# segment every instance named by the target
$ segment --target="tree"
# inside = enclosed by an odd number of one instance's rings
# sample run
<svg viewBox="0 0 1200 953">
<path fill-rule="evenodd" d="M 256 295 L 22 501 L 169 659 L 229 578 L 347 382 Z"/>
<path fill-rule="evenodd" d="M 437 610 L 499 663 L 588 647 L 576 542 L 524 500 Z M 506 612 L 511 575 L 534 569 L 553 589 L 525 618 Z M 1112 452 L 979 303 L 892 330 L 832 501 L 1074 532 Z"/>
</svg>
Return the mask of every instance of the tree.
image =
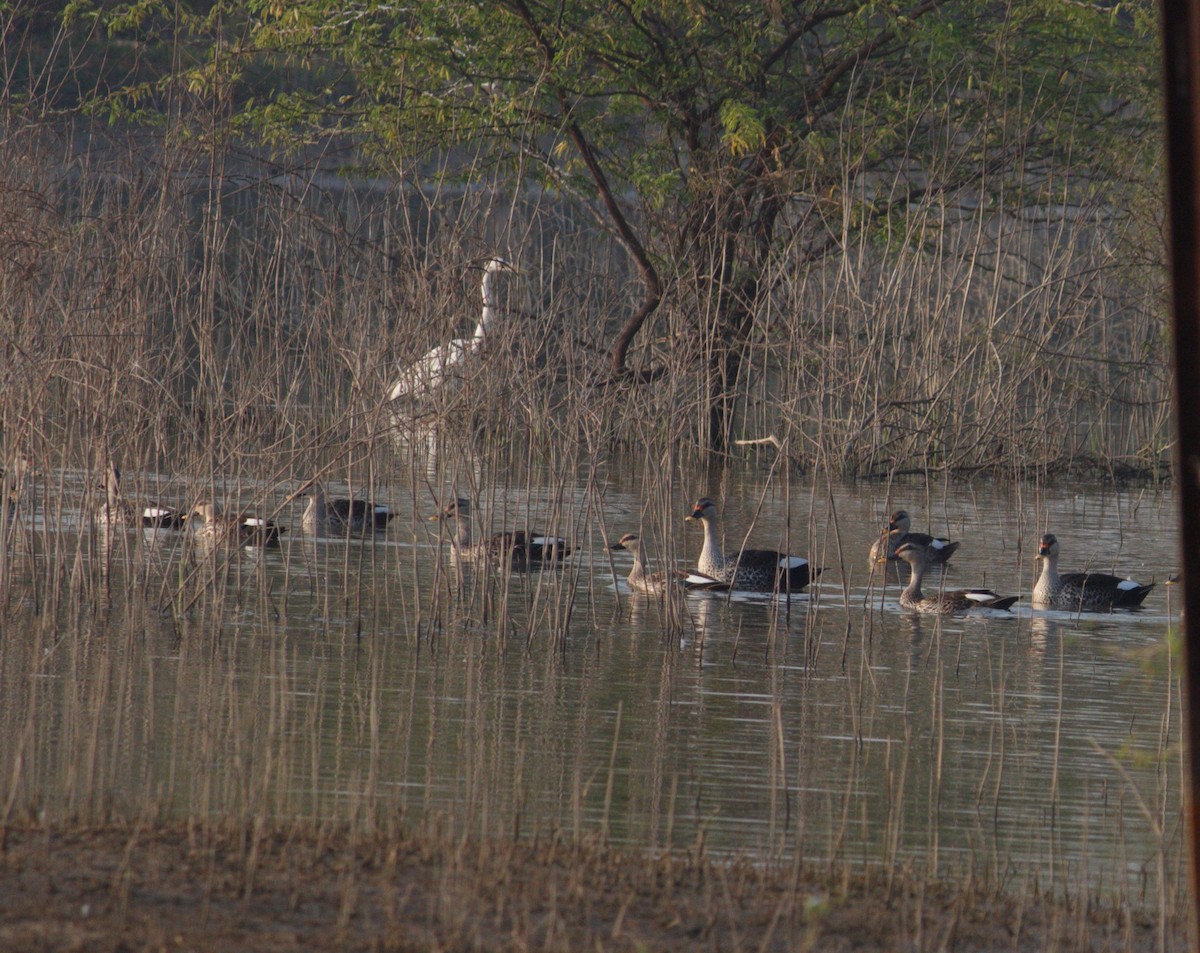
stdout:
<svg viewBox="0 0 1200 953">
<path fill-rule="evenodd" d="M 158 23 L 179 23 L 207 40 L 210 57 L 189 68 L 189 87 L 234 97 L 241 126 L 275 139 L 345 134 L 361 142 L 366 155 L 418 158 L 468 143 L 500 166 L 582 199 L 627 251 L 641 280 L 641 300 L 610 343 L 609 372 L 625 376 L 630 349 L 676 280 L 710 303 L 696 329 L 710 345 L 713 434 L 727 435 L 744 346 L 767 294 L 771 257 L 783 241 L 801 252 L 796 268 L 824 259 L 857 234 L 871 233 L 887 242 L 894 219 L 916 204 L 969 196 L 972 203 L 1061 203 L 1062 195 L 1047 196 L 1032 156 L 1047 170 L 1069 161 L 1077 183 L 1100 189 L 1120 180 L 1119 155 L 1106 145 L 1151 120 L 1156 79 L 1154 9 L 1144 2 L 1108 7 L 1053 0 L 1003 4 L 978 0 L 861 0 L 784 3 L 777 0 L 491 0 L 254 0 L 246 7 L 218 0 L 201 16 L 181 20 L 176 4 L 157 11 Z M 307 84 L 284 89 L 251 83 L 254 65 L 271 62 L 302 67 Z M 109 13 L 114 27 L 145 30 L 157 13 L 144 2 Z"/>
</svg>

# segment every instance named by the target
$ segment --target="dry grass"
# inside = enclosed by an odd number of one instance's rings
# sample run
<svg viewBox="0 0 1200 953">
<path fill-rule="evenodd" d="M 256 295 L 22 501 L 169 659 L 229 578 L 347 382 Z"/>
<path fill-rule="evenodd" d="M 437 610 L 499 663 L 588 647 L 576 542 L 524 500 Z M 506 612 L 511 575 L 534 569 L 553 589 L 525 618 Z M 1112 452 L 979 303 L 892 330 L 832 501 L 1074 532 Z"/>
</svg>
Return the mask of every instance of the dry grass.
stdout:
<svg viewBox="0 0 1200 953">
<path fill-rule="evenodd" d="M 0 860 L 0 950 L 173 948 L 219 950 L 523 950 L 897 950 L 1131 951 L 1184 948 L 1187 930 L 1178 920 L 1161 933 L 1156 925 L 1104 904 L 1064 904 L 1046 895 L 998 896 L 966 878 L 956 885 L 927 882 L 914 873 L 897 879 L 841 877 L 804 869 L 666 855 L 655 858 L 546 834 L 517 841 L 449 837 L 434 825 L 417 831 L 398 824 L 374 831 L 303 825 L 193 823 L 70 828 L 28 827 L 8 830 Z"/>
<path fill-rule="evenodd" d="M 305 553 L 276 575 L 253 563 L 155 551 L 124 535 L 110 547 L 89 526 L 107 461 L 124 466 L 127 493 L 271 514 L 298 482 L 321 476 L 403 500 L 406 525 L 419 527 L 448 493 L 469 495 L 502 526 L 534 520 L 588 552 L 606 552 L 610 534 L 641 529 L 662 565 L 677 563 L 678 487 L 706 455 L 706 308 L 678 288 L 631 358 L 634 369 L 667 368 L 653 385 L 605 380 L 604 350 L 632 301 L 620 254 L 544 196 L 510 203 L 496 190 L 432 196 L 311 177 L 273 177 L 242 161 L 32 125 L 0 143 L 0 337 L 12 358 L 0 372 L 0 451 L 40 465 L 25 518 L 3 523 L 0 600 L 9 637 L 0 646 L 0 681 L 26 694 L 4 710 L 7 909 L 0 947 L 165 943 L 184 930 L 184 945 L 270 948 L 294 943 L 412 948 L 891 948 L 899 937 L 916 948 L 1139 949 L 1180 933 L 1168 770 L 1146 809 L 1164 847 L 1144 898 L 1161 913 L 1154 928 L 1079 887 L 1058 904 L 1035 881 L 1009 882 L 998 849 L 951 887 L 899 865 L 880 883 L 838 863 L 821 872 L 708 857 L 701 836 L 691 853 L 626 854 L 607 846 L 622 724 L 611 726 L 609 771 L 595 775 L 565 738 L 556 793 L 579 836 L 528 829 L 524 753 L 505 759 L 527 709 L 507 710 L 489 690 L 493 658 L 511 659 L 525 696 L 551 700 L 567 660 L 568 631 L 582 618 L 597 632 L 603 566 L 528 576 L 460 572 L 442 557 L 416 561 L 405 547 L 431 542 L 413 531 L 397 545 Z M 866 249 L 828 269 L 794 275 L 781 251 L 775 290 L 748 344 L 740 395 L 744 435 L 777 434 L 785 452 L 764 457 L 772 489 L 808 519 L 783 540 L 806 539 L 851 592 L 837 522 L 815 532 L 819 501 L 801 467 L 832 477 L 988 471 L 1035 478 L 1082 465 L 1113 475 L 1158 474 L 1167 438 L 1166 360 L 1154 302 L 1123 285 L 1121 269 L 1094 234 L 1027 230 L 975 236 L 976 245 L 880 258 Z M 479 313 L 478 262 L 500 250 L 518 263 L 487 358 L 463 385 L 422 406 L 417 425 L 383 399 L 399 364 L 471 329 Z M 395 819 L 428 811 L 424 793 L 386 787 L 378 756 L 388 746 L 403 780 L 437 742 L 439 666 L 464 665 L 461 814 L 413 830 Z M 856 826 L 883 830 L 885 859 L 898 863 L 911 816 L 936 809 L 897 798 L 885 819 L 854 818 L 855 792 L 847 788 L 829 829 L 799 831 L 841 858 Z M 644 502 L 640 526 L 613 526 L 604 492 L 614 460 L 642 462 L 623 478 Z M 695 620 L 670 603 L 664 628 L 673 638 L 645 693 L 667 710 L 679 635 L 697 636 Z M 645 847 L 670 846 L 678 794 L 661 775 Z M 777 711 L 770 760 L 773 792 L 785 792 L 800 770 Z M 769 857 L 784 856 L 799 824 L 784 793 L 770 806 Z M 306 625 L 336 648 L 296 644 L 290 593 L 306 591 Z M 1158 758 L 1172 763 L 1176 698 L 1168 692 Z M 856 704 L 871 694 L 867 651 L 846 684 Z M 1040 260 L 1038 274 L 1001 278 L 1004 257 Z M 913 748 L 907 744 L 887 772 L 902 794 Z M 36 921 L 19 916 L 34 896 L 54 898 Z M 163 658 L 194 676 L 177 682 L 158 673 Z M 762 500 L 754 500 L 738 528 L 753 534 Z M 787 642 L 790 619 L 779 617 L 769 646 Z M 844 637 L 871 644 L 870 619 Z M 150 749 L 175 752 L 164 764 L 140 760 Z M 179 908 L 204 914 L 180 925 Z"/>
<path fill-rule="evenodd" d="M 506 453 L 507 434 L 521 432 L 543 461 L 586 465 L 614 446 L 641 449 L 653 460 L 669 453 L 701 453 L 710 439 L 706 409 L 713 341 L 704 303 L 677 284 L 630 358 L 634 371 L 665 370 L 653 384 L 607 381 L 606 350 L 636 294 L 619 253 L 564 207 L 543 196 L 510 202 L 497 190 L 431 195 L 373 184 L 353 186 L 319 173 L 282 176 L 233 158 L 34 125 L 4 139 L 1 189 L 8 211 L 0 235 L 0 337 L 13 358 L 0 381 L 4 453 L 29 452 L 46 466 L 96 467 L 96 457 L 111 453 L 130 467 L 185 473 L 202 485 L 233 475 L 271 482 L 321 471 L 371 475 L 381 464 L 378 438 L 390 425 L 384 394 L 397 369 L 437 343 L 469 333 L 479 311 L 478 262 L 499 251 L 515 259 L 523 273 L 505 288 L 502 322 L 486 361 L 461 392 L 420 408 L 449 440 L 471 433 L 484 456 Z M 780 249 L 769 297 L 746 345 L 737 437 L 780 436 L 795 462 L 833 474 L 875 477 L 942 470 L 1040 476 L 1081 468 L 1111 476 L 1163 476 L 1169 443 L 1167 354 L 1159 289 L 1134 281 L 1121 254 L 1133 221 L 1076 212 L 1073 223 L 962 218 L 933 230 L 930 208 L 919 208 L 908 223 L 911 252 L 855 248 L 830 265 L 797 272 L 798 253 Z"/>
</svg>

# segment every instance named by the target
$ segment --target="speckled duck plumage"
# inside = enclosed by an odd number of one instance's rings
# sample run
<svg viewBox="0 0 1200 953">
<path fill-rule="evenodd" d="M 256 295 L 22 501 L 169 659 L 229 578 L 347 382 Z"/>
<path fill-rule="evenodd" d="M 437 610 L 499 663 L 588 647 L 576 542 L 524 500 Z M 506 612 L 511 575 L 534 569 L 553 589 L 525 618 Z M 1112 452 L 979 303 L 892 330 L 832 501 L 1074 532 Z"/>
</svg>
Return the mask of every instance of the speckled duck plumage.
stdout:
<svg viewBox="0 0 1200 953">
<path fill-rule="evenodd" d="M 223 544 L 256 547 L 267 547 L 278 546 L 281 533 L 286 530 L 271 521 L 250 515 L 226 516 L 217 514 L 212 503 L 203 502 L 195 505 L 187 517 L 189 522 L 196 520 L 194 535 L 196 540 L 204 544 Z"/>
<path fill-rule="evenodd" d="M 927 548 L 915 543 L 902 543 L 897 549 L 895 556 L 911 565 L 912 575 L 899 600 L 902 607 L 919 613 L 945 615 L 983 610 L 1007 611 L 1020 597 L 1002 597 L 992 590 L 979 588 L 942 591 L 932 595 L 924 595 L 921 585 L 932 558 Z"/>
<path fill-rule="evenodd" d="M 807 559 L 771 550 L 745 549 L 735 558 L 726 556 L 721 550 L 716 528 L 718 513 L 715 502 L 709 498 L 701 498 L 696 503 L 691 514 L 685 519 L 701 521 L 704 532 L 703 547 L 696 567 L 700 573 L 727 584 L 734 590 L 743 591 L 792 593 L 801 591 L 820 573 L 821 569 L 812 570 Z"/>
<path fill-rule="evenodd" d="M 883 561 L 895 561 L 897 548 L 904 543 L 909 542 L 926 547 L 931 566 L 944 564 L 960 546 L 959 542 L 910 531 L 911 519 L 907 511 L 901 509 L 896 511 L 891 515 L 888 525 L 872 546 L 870 552 L 870 561 L 873 566 Z"/>
<path fill-rule="evenodd" d="M 1106 612 L 1121 608 L 1132 609 L 1140 606 L 1155 584 L 1144 585 L 1136 581 L 1105 573 L 1076 572 L 1060 574 L 1058 568 L 1060 545 L 1056 537 L 1048 533 L 1041 537 L 1037 558 L 1042 561 L 1042 569 L 1033 591 L 1033 606 L 1071 611 Z"/>
<path fill-rule="evenodd" d="M 633 565 L 627 579 L 628 587 L 637 592 L 657 594 L 666 591 L 671 581 L 669 574 L 662 570 L 651 572 L 647 570 L 646 557 L 642 540 L 638 533 L 626 533 L 609 549 L 615 551 L 629 551 L 633 556 Z"/>
<path fill-rule="evenodd" d="M 362 534 L 385 530 L 395 515 L 387 506 L 360 499 L 348 498 L 327 498 L 321 485 L 314 481 L 302 487 L 294 495 L 307 494 L 308 501 L 301 518 L 302 531 L 313 536 L 328 532 L 337 533 Z"/>
<path fill-rule="evenodd" d="M 679 571 L 670 573 L 665 570 L 648 571 L 643 541 L 638 533 L 626 533 L 609 549 L 615 551 L 625 550 L 631 552 L 635 561 L 627 578 L 627 583 L 632 590 L 644 593 L 657 594 L 665 592 L 672 584 L 689 590 L 728 591 L 730 585 L 696 571 Z"/>
<path fill-rule="evenodd" d="M 121 491 L 121 472 L 116 464 L 110 463 L 107 469 L 104 487 L 105 497 L 95 513 L 96 523 L 101 526 L 115 527 L 122 526 L 133 528 L 138 527 L 145 529 L 180 529 L 186 517 L 182 511 L 153 501 L 137 504 L 124 500 Z"/>
<path fill-rule="evenodd" d="M 533 565 L 558 562 L 570 555 L 571 548 L 566 538 L 519 530 L 496 533 L 473 542 L 470 525 L 471 507 L 470 501 L 464 498 L 457 498 L 446 505 L 441 511 L 429 519 L 454 522 L 455 532 L 450 541 L 454 557 L 466 561 L 482 561 L 486 560 L 507 561 L 513 569 L 521 570 Z"/>
</svg>

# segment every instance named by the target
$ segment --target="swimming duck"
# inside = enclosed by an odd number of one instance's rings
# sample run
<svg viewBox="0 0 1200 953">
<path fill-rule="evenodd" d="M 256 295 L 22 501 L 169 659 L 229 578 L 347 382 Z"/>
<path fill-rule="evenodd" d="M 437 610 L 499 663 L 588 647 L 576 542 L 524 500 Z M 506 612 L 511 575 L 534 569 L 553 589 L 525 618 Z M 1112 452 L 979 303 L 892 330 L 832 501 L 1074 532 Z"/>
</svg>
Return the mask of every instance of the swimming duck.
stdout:
<svg viewBox="0 0 1200 953">
<path fill-rule="evenodd" d="M 450 538 L 452 552 L 456 558 L 466 561 L 475 561 L 488 559 L 508 561 L 512 568 L 520 570 L 531 564 L 552 563 L 566 558 L 572 551 L 566 538 L 521 531 L 507 531 L 494 534 L 476 542 L 472 542 L 470 525 L 471 505 L 469 500 L 461 497 L 451 501 L 429 520 L 434 521 L 454 521 L 456 533 Z"/>
<path fill-rule="evenodd" d="M 147 529 L 181 529 L 186 516 L 179 510 L 153 501 L 137 505 L 123 499 L 121 493 L 121 473 L 116 463 L 110 463 L 106 472 L 105 488 L 105 498 L 94 516 L 98 525 L 141 527 Z"/>
<path fill-rule="evenodd" d="M 944 564 L 959 547 L 960 543 L 922 533 L 910 532 L 911 519 L 907 511 L 901 509 L 896 511 L 891 515 L 888 525 L 872 546 L 870 552 L 870 561 L 873 567 L 883 561 L 891 561 L 896 559 L 896 550 L 902 543 L 909 542 L 926 547 L 931 565 Z"/>
<path fill-rule="evenodd" d="M 632 590 L 645 593 L 654 594 L 665 592 L 672 583 L 691 590 L 724 591 L 730 588 L 728 584 L 693 570 L 669 573 L 664 570 L 648 572 L 646 566 L 646 559 L 641 537 L 636 533 L 626 533 L 609 549 L 614 551 L 623 550 L 631 552 L 634 558 L 633 566 L 626 580 Z"/>
<path fill-rule="evenodd" d="M 634 560 L 627 581 L 632 590 L 645 593 L 661 593 L 666 591 L 670 578 L 665 571 L 647 572 L 645 554 L 640 536 L 636 533 L 625 533 L 618 542 L 610 546 L 610 550 L 617 551 L 623 550 L 631 552 Z"/>
<path fill-rule="evenodd" d="M 322 486 L 315 481 L 310 481 L 295 492 L 290 500 L 307 493 L 308 503 L 301 517 L 302 532 L 314 535 L 329 532 L 360 534 L 386 530 L 388 524 L 395 516 L 386 505 L 378 504 L 359 499 L 347 498 L 327 499 Z"/>
<path fill-rule="evenodd" d="M 1048 533 L 1041 537 L 1037 556 L 1042 562 L 1042 570 L 1033 591 L 1033 604 L 1038 607 L 1077 611 L 1104 612 L 1119 608 L 1138 608 L 1155 584 L 1144 585 L 1134 580 L 1103 573 L 1076 572 L 1059 575 L 1058 568 L 1060 546 L 1056 536 Z"/>
<path fill-rule="evenodd" d="M 36 471 L 35 465 L 23 456 L 17 454 L 9 465 L 0 465 L 0 510 L 7 508 L 8 516 L 12 518 L 32 494 L 32 477 Z"/>
<path fill-rule="evenodd" d="M 821 569 L 811 570 L 807 559 L 770 550 L 743 549 L 736 559 L 726 557 L 721 551 L 716 530 L 718 515 L 716 504 L 709 498 L 700 498 L 686 521 L 701 521 L 704 532 L 704 542 L 697 566 L 699 573 L 729 585 L 734 590 L 761 592 L 799 592 L 809 584 L 810 580 L 820 574 Z"/>
<path fill-rule="evenodd" d="M 992 590 L 979 588 L 943 591 L 926 597 L 921 590 L 921 582 L 932 558 L 927 548 L 916 543 L 908 542 L 897 547 L 895 557 L 908 563 L 912 570 L 911 580 L 900 595 L 900 606 L 924 614 L 952 614 L 986 609 L 995 610 L 1007 610 L 1018 601 L 1019 596 L 1001 597 Z M 886 562 L 886 557 L 880 556 L 880 562 Z"/>
<path fill-rule="evenodd" d="M 213 503 L 197 503 L 187 517 L 188 521 L 199 519 L 200 525 L 194 530 L 195 539 L 199 542 L 212 545 L 220 543 L 253 547 L 278 546 L 280 536 L 285 530 L 272 521 L 249 515 L 229 516 L 217 515 Z"/>
</svg>

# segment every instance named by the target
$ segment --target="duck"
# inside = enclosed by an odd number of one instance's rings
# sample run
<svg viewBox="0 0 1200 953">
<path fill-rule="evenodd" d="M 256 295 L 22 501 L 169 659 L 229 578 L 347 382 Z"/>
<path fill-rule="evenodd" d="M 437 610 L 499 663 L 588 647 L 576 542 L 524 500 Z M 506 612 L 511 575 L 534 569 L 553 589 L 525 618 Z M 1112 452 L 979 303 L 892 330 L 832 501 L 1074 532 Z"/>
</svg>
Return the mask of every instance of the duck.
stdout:
<svg viewBox="0 0 1200 953">
<path fill-rule="evenodd" d="M 692 512 L 685 520 L 702 522 L 705 540 L 696 568 L 700 574 L 729 585 L 731 589 L 741 591 L 794 593 L 802 590 L 823 570 L 811 568 L 808 559 L 771 550 L 743 549 L 736 559 L 726 557 L 721 550 L 716 530 L 718 511 L 715 502 L 705 496 L 697 501 Z"/>
<path fill-rule="evenodd" d="M 436 346 L 420 358 L 402 369 L 399 377 L 387 392 L 389 401 L 428 397 L 459 375 L 458 371 L 482 345 L 489 327 L 498 313 L 495 285 L 497 275 L 504 271 L 516 272 L 515 267 L 503 257 L 493 257 L 486 262 L 481 287 L 483 305 L 481 315 L 472 337 L 452 339 L 445 344 Z"/>
<path fill-rule="evenodd" d="M 623 535 L 616 543 L 609 547 L 611 551 L 629 551 L 634 556 L 634 562 L 627 579 L 628 587 L 637 592 L 652 594 L 660 594 L 667 591 L 673 583 L 689 590 L 726 591 L 730 588 L 728 584 L 694 570 L 669 573 L 664 570 L 648 572 L 643 544 L 639 534 L 631 532 Z"/>
<path fill-rule="evenodd" d="M 1002 597 L 990 589 L 977 588 L 942 591 L 934 595 L 924 596 L 921 587 L 922 580 L 933 558 L 928 548 L 914 542 L 906 542 L 897 547 L 894 557 L 908 563 L 912 570 L 911 578 L 899 598 L 902 607 L 919 613 L 945 615 L 983 610 L 1006 611 L 1019 600 L 1019 596 Z M 887 556 L 881 556 L 879 562 L 887 562 Z"/>
<path fill-rule="evenodd" d="M 218 515 L 212 503 L 202 502 L 195 505 L 186 518 L 190 522 L 194 519 L 199 520 L 199 525 L 195 530 L 196 541 L 207 544 L 225 543 L 251 547 L 270 547 L 279 545 L 280 536 L 286 529 L 269 520 L 250 515 L 228 516 Z"/>
<path fill-rule="evenodd" d="M 359 534 L 386 530 L 389 523 L 396 515 L 385 505 L 354 498 L 326 498 L 323 487 L 315 480 L 302 485 L 290 498 L 288 502 L 304 494 L 308 494 L 308 502 L 301 518 L 302 531 L 307 534 L 317 535 L 328 531 Z"/>
<path fill-rule="evenodd" d="M 186 515 L 178 509 L 151 501 L 136 505 L 121 498 L 121 471 L 116 464 L 110 462 L 107 468 L 104 486 L 105 498 L 95 514 L 96 523 L 103 526 L 127 526 L 148 529 L 181 529 Z"/>
<path fill-rule="evenodd" d="M 926 547 L 932 565 L 943 565 L 955 553 L 960 546 L 959 542 L 923 533 L 910 532 L 911 522 L 910 515 L 904 509 L 898 509 L 891 516 L 888 524 L 871 547 L 869 558 L 872 566 L 888 561 L 895 561 L 897 548 L 907 541 Z"/>
<path fill-rule="evenodd" d="M 31 494 L 32 478 L 36 472 L 36 468 L 32 461 L 21 455 L 16 455 L 8 465 L 0 465 L 0 509 L 7 509 L 8 517 L 12 518 Z"/>
<path fill-rule="evenodd" d="M 459 497 L 446 504 L 444 508 L 429 518 L 432 521 L 452 521 L 455 525 L 455 534 L 450 539 L 452 552 L 456 558 L 466 561 L 507 560 L 512 568 L 520 570 L 534 564 L 559 562 L 569 556 L 572 550 L 566 538 L 522 531 L 506 531 L 494 534 L 478 541 L 472 541 L 470 525 L 471 505 L 469 500 Z"/>
<path fill-rule="evenodd" d="M 1058 569 L 1060 546 L 1055 534 L 1047 533 L 1040 538 L 1037 558 L 1042 561 L 1042 570 L 1033 590 L 1033 605 L 1037 607 L 1074 611 L 1105 612 L 1120 608 L 1135 609 L 1141 605 L 1155 584 L 1144 585 L 1134 580 L 1104 573 L 1078 572 L 1060 575 Z"/>
<path fill-rule="evenodd" d="M 611 551 L 629 551 L 633 556 L 634 562 L 627 579 L 628 584 L 631 589 L 638 592 L 656 594 L 665 592 L 671 581 L 670 576 L 663 570 L 648 572 L 646 566 L 646 558 L 641 538 L 637 533 L 630 532 L 622 535 L 618 541 L 609 547 Z"/>
</svg>

